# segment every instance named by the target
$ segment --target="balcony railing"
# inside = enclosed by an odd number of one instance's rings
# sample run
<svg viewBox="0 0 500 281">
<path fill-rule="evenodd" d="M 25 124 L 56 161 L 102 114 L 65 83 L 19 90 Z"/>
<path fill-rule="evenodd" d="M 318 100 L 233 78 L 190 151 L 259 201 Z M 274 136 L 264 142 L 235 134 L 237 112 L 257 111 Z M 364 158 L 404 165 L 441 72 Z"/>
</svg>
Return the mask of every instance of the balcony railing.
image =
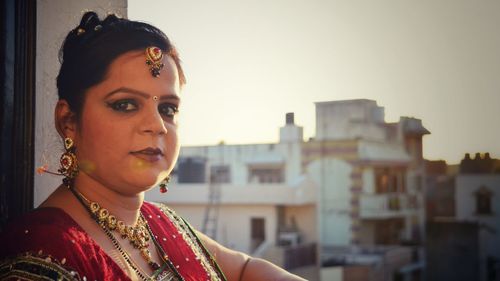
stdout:
<svg viewBox="0 0 500 281">
<path fill-rule="evenodd" d="M 417 201 L 415 196 L 404 193 L 386 193 L 382 194 L 362 194 L 360 198 L 360 214 L 361 218 L 387 218 L 405 216 L 414 213 L 417 209 Z"/>
</svg>

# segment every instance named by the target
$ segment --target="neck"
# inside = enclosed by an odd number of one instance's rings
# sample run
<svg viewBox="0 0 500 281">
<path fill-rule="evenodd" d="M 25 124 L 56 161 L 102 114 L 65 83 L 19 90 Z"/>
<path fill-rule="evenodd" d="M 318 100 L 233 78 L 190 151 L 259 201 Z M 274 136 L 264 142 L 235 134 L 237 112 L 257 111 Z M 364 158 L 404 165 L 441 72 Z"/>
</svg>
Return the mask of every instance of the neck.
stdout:
<svg viewBox="0 0 500 281">
<path fill-rule="evenodd" d="M 139 217 L 141 207 L 144 200 L 144 191 L 137 194 L 126 194 L 120 193 L 120 190 L 111 188 L 104 185 L 95 180 L 84 173 L 80 173 L 75 179 L 73 188 L 80 193 L 86 198 L 92 202 L 97 202 L 101 207 L 105 208 L 113 215 L 128 225 L 135 225 Z"/>
</svg>

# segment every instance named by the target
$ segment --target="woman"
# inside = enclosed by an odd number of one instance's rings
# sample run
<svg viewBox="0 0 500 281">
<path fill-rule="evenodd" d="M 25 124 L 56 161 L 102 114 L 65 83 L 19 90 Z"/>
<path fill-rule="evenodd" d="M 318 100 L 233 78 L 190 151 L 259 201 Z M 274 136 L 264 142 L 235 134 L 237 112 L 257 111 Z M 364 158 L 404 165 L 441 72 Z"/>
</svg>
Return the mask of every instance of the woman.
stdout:
<svg viewBox="0 0 500 281">
<path fill-rule="evenodd" d="M 102 22 L 94 12 L 86 12 L 79 25 L 68 34 L 61 50 L 61 68 L 57 80 L 59 99 L 55 109 L 55 124 L 65 146 L 59 171 L 64 177 L 63 183 L 38 209 L 16 220 L 0 238 L 1 257 L 0 268 L 0 279 L 55 280 L 206 280 L 297 280 L 303 280 L 263 260 L 252 258 L 242 253 L 230 250 L 191 228 L 189 224 L 165 206 L 144 202 L 144 192 L 159 184 L 163 190 L 179 153 L 177 133 L 177 115 L 180 103 L 180 92 L 185 80 L 178 54 L 166 36 L 158 29 L 148 24 L 122 19 L 110 14 Z"/>
</svg>

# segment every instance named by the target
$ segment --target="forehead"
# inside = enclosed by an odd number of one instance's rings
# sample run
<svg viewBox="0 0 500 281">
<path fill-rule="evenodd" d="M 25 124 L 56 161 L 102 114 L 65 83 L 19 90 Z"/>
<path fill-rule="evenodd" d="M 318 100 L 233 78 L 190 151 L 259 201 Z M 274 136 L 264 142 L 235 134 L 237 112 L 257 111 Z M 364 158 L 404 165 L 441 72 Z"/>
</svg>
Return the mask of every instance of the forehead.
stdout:
<svg viewBox="0 0 500 281">
<path fill-rule="evenodd" d="M 146 52 L 145 51 L 133 51 L 125 53 L 116 58 L 111 64 L 105 79 L 101 84 L 101 88 L 115 89 L 121 87 L 128 87 L 148 92 L 152 91 L 156 94 L 161 94 L 156 91 L 166 91 L 171 94 L 178 94 L 180 86 L 179 81 L 179 77 L 176 65 L 172 58 L 168 55 L 164 55 L 163 60 L 164 67 L 160 71 L 160 75 L 155 78 L 151 72 L 150 67 L 146 62 Z"/>
</svg>

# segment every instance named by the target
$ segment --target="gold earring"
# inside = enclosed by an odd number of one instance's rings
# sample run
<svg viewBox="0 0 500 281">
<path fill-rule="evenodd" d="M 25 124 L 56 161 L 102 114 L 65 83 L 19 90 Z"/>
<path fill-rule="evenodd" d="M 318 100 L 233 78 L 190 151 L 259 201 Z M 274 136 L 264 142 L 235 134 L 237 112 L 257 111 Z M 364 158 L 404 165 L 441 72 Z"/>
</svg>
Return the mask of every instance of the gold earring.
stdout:
<svg viewBox="0 0 500 281">
<path fill-rule="evenodd" d="M 63 184 L 68 188 L 70 188 L 72 184 L 74 179 L 78 173 L 78 168 L 76 156 L 75 151 L 76 153 L 76 148 L 72 139 L 67 136 L 64 140 L 65 150 L 60 159 L 60 163 L 61 167 L 59 168 L 58 172 L 64 175 Z"/>
<path fill-rule="evenodd" d="M 160 185 L 160 192 L 162 193 L 166 193 L 168 190 L 168 183 L 169 183 L 171 178 L 169 177 L 171 176 L 167 176 L 160 184 L 159 187 Z"/>
</svg>

